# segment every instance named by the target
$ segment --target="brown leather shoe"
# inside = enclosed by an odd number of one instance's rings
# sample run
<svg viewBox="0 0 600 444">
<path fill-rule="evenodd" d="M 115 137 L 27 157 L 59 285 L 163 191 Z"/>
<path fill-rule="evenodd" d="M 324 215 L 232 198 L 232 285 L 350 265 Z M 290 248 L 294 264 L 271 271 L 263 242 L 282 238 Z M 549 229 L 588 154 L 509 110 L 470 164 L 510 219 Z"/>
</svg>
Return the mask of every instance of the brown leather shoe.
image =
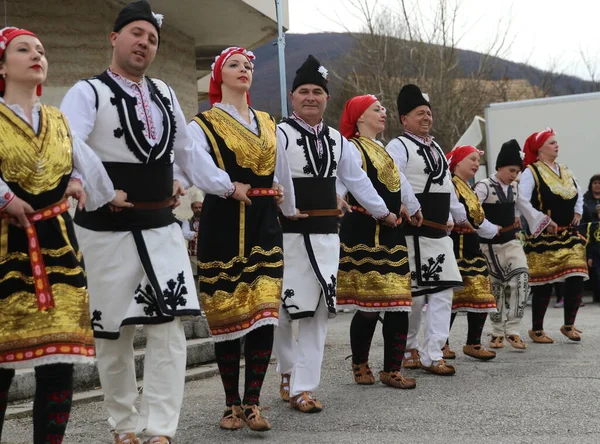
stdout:
<svg viewBox="0 0 600 444">
<path fill-rule="evenodd" d="M 421 365 L 420 358 L 418 350 L 413 348 L 414 349 L 407 349 L 405 352 L 410 353 L 410 357 L 406 358 L 405 356 L 403 363 L 403 367 L 409 369 L 416 369 L 421 368 Z"/>
<path fill-rule="evenodd" d="M 236 430 L 240 429 L 244 427 L 244 422 L 241 417 L 242 413 L 242 409 L 241 406 L 235 406 L 226 407 L 222 418 L 219 423 L 220 428 L 226 430 Z"/>
<path fill-rule="evenodd" d="M 463 345 L 463 353 L 474 358 L 484 361 L 490 360 L 495 358 L 496 354 L 494 351 L 488 350 L 483 347 L 479 344 L 477 345 Z"/>
<path fill-rule="evenodd" d="M 114 436 L 114 444 L 140 444 L 140 440 L 136 437 L 134 433 L 127 433 L 119 434 L 115 433 Z"/>
<path fill-rule="evenodd" d="M 401 375 L 400 371 L 396 371 L 390 372 L 381 371 L 379 374 L 380 381 L 384 384 L 391 387 L 402 389 L 414 389 L 416 386 L 416 380 L 413 378 L 407 378 Z"/>
<path fill-rule="evenodd" d="M 456 353 L 450 349 L 449 345 L 447 344 L 442 348 L 443 358 L 444 359 L 455 359 L 456 357 Z"/>
<path fill-rule="evenodd" d="M 172 442 L 170 438 L 165 436 L 154 436 L 148 440 L 143 443 L 145 444 L 172 444 Z"/>
<path fill-rule="evenodd" d="M 373 374 L 369 367 L 368 362 L 358 364 L 352 364 L 352 370 L 354 375 L 354 379 L 357 384 L 362 385 L 371 385 L 375 383 L 375 379 Z"/>
<path fill-rule="evenodd" d="M 581 339 L 580 333 L 582 333 L 582 332 L 574 327 L 574 325 L 563 325 L 560 329 L 561 333 L 569 339 L 573 341 L 580 341 Z"/>
<path fill-rule="evenodd" d="M 294 396 L 290 399 L 290 404 L 294 409 L 298 410 L 303 413 L 317 413 L 322 411 L 323 407 L 322 403 L 315 399 L 312 393 L 308 392 L 302 392 L 301 394 Z"/>
<path fill-rule="evenodd" d="M 456 372 L 454 366 L 448 364 L 442 359 L 434 363 L 430 366 L 426 366 L 421 363 L 421 368 L 426 371 L 440 376 L 453 376 Z"/>
<path fill-rule="evenodd" d="M 552 338 L 547 335 L 543 330 L 529 330 L 528 333 L 533 342 L 543 344 L 550 344 L 554 342 Z"/>
<path fill-rule="evenodd" d="M 527 348 L 526 344 L 524 342 L 520 337 L 519 335 L 507 335 L 506 338 L 512 347 L 518 349 L 522 350 Z"/>
<path fill-rule="evenodd" d="M 246 405 L 241 407 L 241 418 L 251 430 L 259 432 L 264 432 L 268 431 L 272 429 L 272 427 L 268 420 L 263 415 L 262 417 L 261 408 L 257 405 Z"/>
<path fill-rule="evenodd" d="M 280 391 L 280 396 L 283 401 L 288 402 L 289 402 L 289 398 L 290 382 L 291 375 L 289 374 L 282 374 L 281 376 Z"/>
<path fill-rule="evenodd" d="M 490 340 L 489 347 L 497 349 L 502 348 L 504 348 L 504 337 L 500 336 L 496 336 L 492 335 Z"/>
</svg>

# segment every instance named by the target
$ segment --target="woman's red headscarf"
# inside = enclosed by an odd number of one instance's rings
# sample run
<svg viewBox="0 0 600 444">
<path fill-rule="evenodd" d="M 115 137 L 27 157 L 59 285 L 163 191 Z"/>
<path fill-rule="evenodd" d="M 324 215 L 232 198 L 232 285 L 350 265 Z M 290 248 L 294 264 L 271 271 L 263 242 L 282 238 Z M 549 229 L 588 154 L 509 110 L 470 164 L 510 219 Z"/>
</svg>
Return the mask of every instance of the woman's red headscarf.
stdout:
<svg viewBox="0 0 600 444">
<path fill-rule="evenodd" d="M 235 54 L 243 54 L 248 60 L 253 68 L 252 60 L 256 59 L 252 52 L 240 47 L 229 47 L 221 52 L 219 56 L 215 57 L 215 61 L 211 66 L 212 70 L 209 87 L 209 96 L 210 104 L 212 105 L 217 102 L 221 102 L 222 96 L 221 86 L 222 80 L 222 70 L 223 66 L 228 59 Z M 249 94 L 246 92 L 248 105 L 250 103 Z"/>
<path fill-rule="evenodd" d="M 458 146 L 448 153 L 446 155 L 449 165 L 450 171 L 453 173 L 458 163 L 472 153 L 478 153 L 482 156 L 483 152 L 472 146 L 466 146 Z"/>
<path fill-rule="evenodd" d="M 374 95 L 369 94 L 367 95 L 357 96 L 350 99 L 346 102 L 340 123 L 340 132 L 345 138 L 349 139 L 357 135 L 357 131 L 356 124 L 358 120 L 369 107 L 378 100 Z"/>
<path fill-rule="evenodd" d="M 543 146 L 547 139 L 555 134 L 554 130 L 550 128 L 546 128 L 545 130 L 531 134 L 526 140 L 524 146 L 524 150 L 525 156 L 523 162 L 523 168 L 525 168 L 530 164 L 534 163 L 538 158 L 538 153 L 539 149 Z"/>
<path fill-rule="evenodd" d="M 33 32 L 23 29 L 12 27 L 6 27 L 0 30 L 0 59 L 4 58 L 4 53 L 10 42 L 15 38 L 22 35 L 28 35 L 33 37 L 38 38 Z M 0 92 L 4 93 L 6 85 L 4 78 L 0 78 Z M 41 84 L 37 86 L 36 92 L 37 96 L 41 96 L 42 92 L 42 86 Z"/>
</svg>

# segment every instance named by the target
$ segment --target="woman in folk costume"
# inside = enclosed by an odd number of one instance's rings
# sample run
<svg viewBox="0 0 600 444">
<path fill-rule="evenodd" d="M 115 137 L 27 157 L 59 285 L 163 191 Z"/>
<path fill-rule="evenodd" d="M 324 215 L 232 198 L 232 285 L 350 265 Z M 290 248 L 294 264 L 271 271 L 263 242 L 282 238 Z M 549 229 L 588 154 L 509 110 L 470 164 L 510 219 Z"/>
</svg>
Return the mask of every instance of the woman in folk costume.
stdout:
<svg viewBox="0 0 600 444">
<path fill-rule="evenodd" d="M 586 260 L 585 243 L 578 235 L 576 228 L 580 221 L 583 210 L 583 195 L 575 177 L 565 165 L 556 162 L 559 152 L 559 146 L 553 130 L 549 129 L 534 133 L 526 140 L 524 147 L 525 156 L 524 163 L 525 169 L 522 174 L 519 187 L 522 196 L 529 211 L 524 214 L 529 226 L 529 233 L 525 238 L 524 250 L 526 254 L 530 277 L 529 282 L 532 287 L 532 329 L 528 331 L 530 338 L 537 343 L 553 343 L 552 339 L 544 332 L 543 321 L 551 296 L 553 283 L 566 282 L 566 289 L 564 297 L 564 324 L 560 329 L 561 333 L 571 340 L 580 341 L 580 332 L 574 326 L 583 291 L 583 280 L 588 277 Z"/>
<path fill-rule="evenodd" d="M 58 109 L 40 104 L 39 100 L 48 65 L 42 43 L 31 31 L 15 28 L 0 29 L 0 130 L 3 139 L 0 148 L 0 310 L 0 436 L 8 400 L 7 396 L 16 369 L 35 367 L 36 385 L 33 412 L 34 432 L 33 443 L 62 443 L 71 407 L 73 380 L 73 363 L 93 363 L 94 349 L 83 260 L 74 232 L 67 196 L 79 199 L 79 206 L 94 209 L 112 200 L 115 205 L 123 206 L 126 196 L 119 191 L 118 196 L 100 161 L 84 143 L 72 136 L 66 119 Z M 86 184 L 87 197 L 83 190 L 83 180 Z"/>
<path fill-rule="evenodd" d="M 374 385 L 375 379 L 368 365 L 369 350 L 380 312 L 385 312 L 383 324 L 384 348 L 384 366 L 378 377 L 383 384 L 402 389 L 413 389 L 416 385 L 415 379 L 402 376 L 400 372 L 405 349 L 411 298 L 411 282 L 405 236 L 401 227 L 387 227 L 371 217 L 350 193 L 347 198 L 352 210 L 345 215 L 342 221 L 340 232 L 341 247 L 337 286 L 337 302 L 339 306 L 351 306 L 357 309 L 350 327 L 350 339 L 352 351 L 352 368 L 356 384 Z M 386 110 L 373 94 L 351 98 L 346 104 L 340 123 L 340 133 L 358 148 L 354 161 L 364 169 L 377 192 L 384 200 L 390 212 L 400 214 L 401 203 L 405 203 L 409 217 L 413 216 L 416 224 L 421 218 L 420 205 L 404 175 L 399 172 L 393 160 L 376 137 L 385 128 Z M 345 190 L 338 190 L 338 194 L 345 195 Z"/>
<path fill-rule="evenodd" d="M 243 427 L 245 422 L 253 431 L 268 431 L 272 427 L 259 408 L 260 393 L 272 351 L 274 328 L 277 324 L 283 273 L 282 233 L 278 218 L 278 203 L 282 203 L 282 189 L 290 196 L 282 207 L 284 215 L 298 218 L 293 196 L 293 186 L 285 152 L 273 118 L 266 113 L 253 110 L 248 104 L 248 91 L 252 83 L 254 54 L 242 48 L 232 47 L 223 51 L 212 66 L 209 96 L 213 108 L 196 116 L 187 127 L 195 145 L 187 153 L 187 162 L 197 165 L 192 182 L 200 187 L 204 180 L 199 176 L 210 175 L 213 189 L 207 189 L 200 219 L 201 230 L 198 235 L 198 271 L 201 302 L 215 342 L 215 353 L 226 395 L 226 408 L 220 423 L 221 428 L 233 430 Z M 240 347 L 241 337 L 245 337 L 245 392 L 242 400 L 239 393 Z M 202 160 L 209 152 L 212 159 Z"/>
<path fill-rule="evenodd" d="M 493 238 L 499 233 L 499 227 L 488 221 L 477 196 L 467 182 L 475 176 L 479 168 L 480 151 L 471 146 L 458 146 L 447 154 L 450 169 L 456 195 L 459 201 L 465 208 L 468 220 L 474 229 L 455 227 L 451 234 L 456 259 L 463 281 L 464 288 L 454 291 L 452 306 L 451 327 L 455 319 L 457 312 L 467 312 L 468 326 L 467 342 L 463 349 L 463 353 L 476 359 L 485 360 L 492 359 L 496 356 L 495 352 L 486 349 L 481 346 L 481 337 L 487 314 L 496 312 L 495 298 L 491 291 L 491 283 L 485 258 L 480 249 L 479 236 L 489 239 Z M 449 349 L 448 342 L 444 348 L 445 358 L 454 358 L 455 354 Z"/>
<path fill-rule="evenodd" d="M 490 348 L 504 348 L 504 337 L 516 349 L 525 349 L 526 345 L 520 337 L 520 328 L 529 291 L 528 280 L 529 276 L 526 259 L 521 242 L 516 237 L 517 230 L 521 227 L 520 217 L 522 206 L 516 179 L 523 166 L 522 151 L 517 141 L 513 139 L 502 145 L 500 152 L 496 161 L 496 173 L 476 184 L 474 188 L 488 220 L 501 227 L 499 234 L 492 239 L 480 238 L 481 248 L 487 262 L 498 312 L 490 314 L 492 329 Z"/>
</svg>

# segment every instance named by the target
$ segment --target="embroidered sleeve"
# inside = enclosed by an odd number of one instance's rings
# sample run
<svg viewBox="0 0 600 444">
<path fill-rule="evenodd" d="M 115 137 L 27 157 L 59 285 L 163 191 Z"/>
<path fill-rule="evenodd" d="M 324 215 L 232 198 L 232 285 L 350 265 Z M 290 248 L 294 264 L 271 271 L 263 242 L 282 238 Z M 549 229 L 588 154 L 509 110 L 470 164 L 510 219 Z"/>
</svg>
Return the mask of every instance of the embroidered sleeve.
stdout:
<svg viewBox="0 0 600 444">
<path fill-rule="evenodd" d="M 11 191 L 9 187 L 5 182 L 0 179 L 0 210 L 2 210 L 6 208 L 15 197 L 15 194 Z"/>
</svg>

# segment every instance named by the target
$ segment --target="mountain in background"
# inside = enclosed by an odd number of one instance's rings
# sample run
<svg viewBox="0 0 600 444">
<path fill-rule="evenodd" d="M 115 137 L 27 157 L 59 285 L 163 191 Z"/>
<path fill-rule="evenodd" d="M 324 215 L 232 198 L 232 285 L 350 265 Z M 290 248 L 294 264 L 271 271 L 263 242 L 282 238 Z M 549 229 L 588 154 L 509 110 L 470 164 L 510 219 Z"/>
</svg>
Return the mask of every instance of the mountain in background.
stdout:
<svg viewBox="0 0 600 444">
<path fill-rule="evenodd" d="M 314 33 L 310 34 L 286 34 L 286 62 L 287 92 L 291 89 L 296 70 L 303 62 L 309 54 L 314 54 L 327 69 L 334 65 L 342 77 L 348 73 L 341 71 L 338 61 L 352 50 L 354 43 L 354 37 L 346 33 Z M 279 63 L 276 39 L 254 50 L 256 57 L 256 65 L 251 94 L 252 107 L 275 115 L 280 115 Z M 512 80 L 525 79 L 533 86 L 541 87 L 553 74 L 522 63 L 517 63 L 498 58 L 492 58 L 495 68 L 490 80 L 499 80 L 507 78 Z M 552 82 L 552 89 L 548 94 L 554 96 L 589 92 L 594 90 L 594 83 L 573 76 L 557 75 Z M 477 70 L 482 54 L 474 51 L 458 49 L 459 66 L 466 75 Z M 330 93 L 334 96 L 336 89 L 336 82 L 330 75 Z M 201 110 L 207 109 L 208 103 L 201 103 Z"/>
</svg>

